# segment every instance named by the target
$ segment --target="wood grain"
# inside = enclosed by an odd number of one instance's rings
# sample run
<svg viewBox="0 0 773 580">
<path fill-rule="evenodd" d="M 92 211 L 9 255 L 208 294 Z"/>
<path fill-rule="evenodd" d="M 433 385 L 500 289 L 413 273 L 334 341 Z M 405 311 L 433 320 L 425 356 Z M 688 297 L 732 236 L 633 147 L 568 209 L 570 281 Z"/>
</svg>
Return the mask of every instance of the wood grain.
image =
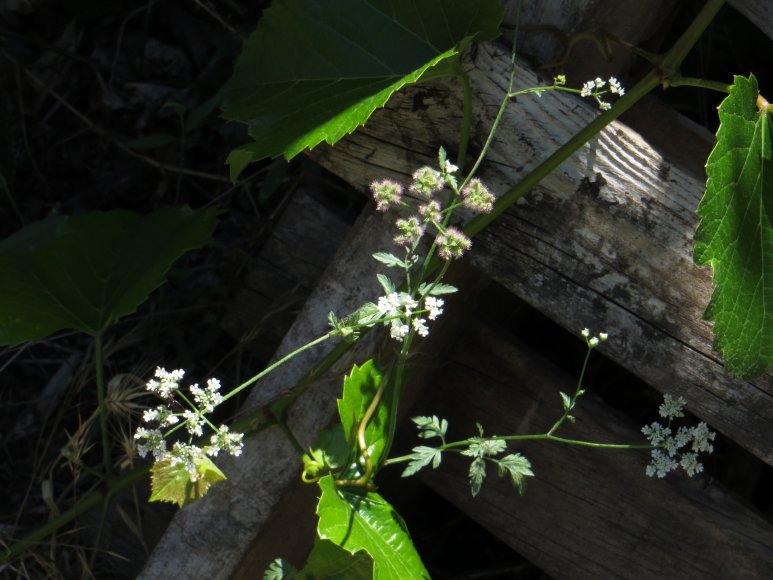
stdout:
<svg viewBox="0 0 773 580">
<path fill-rule="evenodd" d="M 498 479 L 492 466 L 478 497 L 472 499 L 466 477 L 470 459 L 447 454 L 438 470 L 424 469 L 419 476 L 437 492 L 550 575 L 561 579 L 764 578 L 773 577 L 773 525 L 719 486 L 700 476 L 693 479 L 675 473 L 662 480 L 647 478 L 643 472 L 649 456 L 646 451 L 601 450 L 537 442 L 511 446 L 509 452 L 518 451 L 531 459 L 535 474 L 522 498 L 508 481 Z M 478 323 L 471 325 L 426 392 L 432 396 L 414 408 L 415 414 L 436 414 L 449 420 L 450 441 L 475 434 L 475 421 L 481 422 L 487 434 L 544 433 L 562 413 L 558 393 L 576 381 L 502 332 Z M 616 443 L 643 443 L 639 427 L 593 398 L 592 384 L 588 394 L 578 402 L 576 423 L 563 426 L 557 434 L 594 441 Z"/>
<path fill-rule="evenodd" d="M 712 328 L 701 317 L 711 295 L 711 273 L 692 264 L 692 242 L 697 220 L 695 211 L 705 185 L 689 171 L 654 149 L 640 135 L 618 121 L 610 125 L 475 240 L 470 261 L 513 292 L 572 332 L 588 326 L 609 332 L 612 338 L 602 349 L 605 354 L 663 392 L 684 396 L 691 411 L 773 466 L 773 384 L 768 376 L 753 382 L 737 381 L 725 373 L 720 356 L 712 350 Z M 452 152 L 460 120 L 460 91 L 449 84 L 418 87 L 396 97 L 359 132 L 314 155 L 325 166 L 364 191 L 368 182 L 380 176 L 405 177 L 418 165 L 432 161 L 439 144 Z M 553 93 L 542 96 L 521 98 L 508 109 L 481 174 L 494 190 L 502 193 L 588 123 L 598 111 L 572 95 Z M 474 125 L 479 144 L 491 123 L 505 88 L 509 55 L 492 43 L 480 46 L 470 75 L 476 96 Z M 522 67 L 517 70 L 518 87 L 531 86 L 539 81 L 533 72 Z M 684 128 L 665 117 L 651 118 L 650 123 L 669 123 L 676 134 Z"/>
</svg>

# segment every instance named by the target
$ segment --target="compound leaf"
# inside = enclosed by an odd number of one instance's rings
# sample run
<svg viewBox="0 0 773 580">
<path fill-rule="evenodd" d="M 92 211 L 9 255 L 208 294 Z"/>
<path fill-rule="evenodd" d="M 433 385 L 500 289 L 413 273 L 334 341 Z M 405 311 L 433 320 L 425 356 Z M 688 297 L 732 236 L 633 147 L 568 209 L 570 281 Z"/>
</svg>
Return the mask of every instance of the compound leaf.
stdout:
<svg viewBox="0 0 773 580">
<path fill-rule="evenodd" d="M 415 82 L 429 69 L 455 56 L 473 39 L 480 41 L 496 38 L 503 11 L 500 0 L 478 0 L 471 2 L 436 0 L 417 2 L 409 0 L 275 0 L 263 16 L 257 29 L 248 39 L 236 64 L 230 91 L 222 108 L 226 119 L 244 122 L 255 142 L 239 149 L 227 162 L 242 168 L 251 160 L 282 155 L 288 159 L 324 141 L 333 144 L 365 122 L 375 109 L 384 105 L 390 96 L 404 85 Z"/>
<path fill-rule="evenodd" d="M 709 265 L 713 268 L 714 286 L 711 302 L 705 313 L 706 318 L 714 321 L 715 350 L 722 352 L 727 369 L 736 376 L 747 379 L 760 375 L 773 365 L 773 163 L 770 122 L 766 104 L 758 110 L 756 105 L 759 94 L 756 80 L 753 75 L 748 78 L 737 76 L 729 95 L 719 107 L 720 126 L 717 135 L 717 144 L 708 159 L 706 192 L 698 208 L 700 221 L 695 240 L 695 262 L 700 265 Z"/>
</svg>

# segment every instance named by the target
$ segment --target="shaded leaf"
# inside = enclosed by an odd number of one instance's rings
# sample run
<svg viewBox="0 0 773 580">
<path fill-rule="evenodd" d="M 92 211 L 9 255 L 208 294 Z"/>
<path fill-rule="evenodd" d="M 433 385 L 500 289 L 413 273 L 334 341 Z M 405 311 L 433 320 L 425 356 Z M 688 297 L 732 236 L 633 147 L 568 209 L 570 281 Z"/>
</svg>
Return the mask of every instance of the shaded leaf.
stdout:
<svg viewBox="0 0 773 580">
<path fill-rule="evenodd" d="M 373 561 L 363 549 L 352 554 L 340 547 L 332 541 L 317 538 L 305 566 L 295 577 L 299 580 L 360 580 L 373 577 Z"/>
<path fill-rule="evenodd" d="M 253 160 L 283 155 L 288 159 L 324 141 L 333 144 L 360 125 L 398 89 L 417 80 L 432 67 L 457 55 L 470 40 L 488 40 L 496 37 L 503 10 L 499 0 L 415 2 L 411 0 L 276 0 L 264 14 L 256 31 L 249 37 L 237 62 L 223 110 L 225 118 L 248 123 L 249 135 L 257 141 L 240 150 L 240 164 L 248 153 Z"/>
<path fill-rule="evenodd" d="M 156 501 L 177 503 L 180 508 L 204 496 L 212 485 L 227 478 L 218 467 L 205 455 L 201 455 L 196 459 L 197 475 L 196 481 L 191 481 L 191 476 L 183 463 L 172 464 L 170 460 L 159 460 L 154 463 L 151 469 L 151 478 L 152 492 L 149 501 Z"/>
<path fill-rule="evenodd" d="M 480 457 L 476 457 L 472 462 L 470 466 L 469 475 L 472 496 L 475 497 L 480 492 L 486 473 L 485 471 L 486 467 L 485 460 Z"/>
<path fill-rule="evenodd" d="M 61 330 L 70 329 L 96 334 L 121 317 L 134 312 L 153 290 L 163 284 L 166 271 L 186 251 L 202 245 L 209 239 L 214 228 L 217 211 L 182 208 L 166 208 L 145 216 L 124 211 L 96 212 L 76 217 L 56 217 L 34 223 L 0 243 L 0 269 L 3 279 L 0 289 L 0 345 L 15 345 L 25 341 L 39 339 Z"/>
<path fill-rule="evenodd" d="M 354 555 L 361 550 L 366 551 L 374 561 L 374 580 L 396 580 L 430 578 L 411 540 L 402 520 L 391 505 L 375 492 L 364 492 L 360 490 L 337 489 L 332 477 L 328 476 L 318 481 L 322 492 L 317 511 L 319 516 L 318 533 L 320 538 L 330 540 Z"/>
<path fill-rule="evenodd" d="M 700 222 L 695 239 L 695 262 L 700 265 L 711 265 L 714 277 L 714 290 L 704 317 L 714 321 L 715 350 L 722 352 L 727 368 L 732 374 L 747 379 L 760 375 L 773 365 L 773 158 L 771 144 L 770 114 L 765 106 L 761 112 L 757 110 L 758 86 L 754 76 L 746 78 L 737 75 L 729 96 L 719 106 L 720 125 L 715 147 L 708 159 L 706 169 L 708 178 L 705 194 L 698 208 Z"/>
<path fill-rule="evenodd" d="M 534 476 L 529 460 L 525 457 L 518 453 L 506 456 L 500 460 L 496 460 L 498 467 L 498 473 L 501 478 L 508 473 L 513 484 L 519 491 L 522 496 L 525 491 L 526 485 L 526 478 Z"/>
</svg>

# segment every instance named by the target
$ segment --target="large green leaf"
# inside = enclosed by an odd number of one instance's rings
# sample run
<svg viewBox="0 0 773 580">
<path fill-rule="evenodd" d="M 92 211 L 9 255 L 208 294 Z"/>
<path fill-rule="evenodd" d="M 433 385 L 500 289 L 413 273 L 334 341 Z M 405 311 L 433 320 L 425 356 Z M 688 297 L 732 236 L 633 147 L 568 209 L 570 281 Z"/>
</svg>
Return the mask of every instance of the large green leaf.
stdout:
<svg viewBox="0 0 773 580">
<path fill-rule="evenodd" d="M 345 377 L 342 398 L 337 401 L 343 431 L 350 449 L 358 449 L 357 432 L 367 410 L 384 378 L 372 359 L 361 366 L 354 365 L 350 374 Z M 391 425 L 389 419 L 394 393 L 394 389 L 387 385 L 383 394 L 365 429 L 365 441 L 369 447 L 372 464 L 378 465 L 387 442 Z"/>
<path fill-rule="evenodd" d="M 332 476 L 327 476 L 318 481 L 322 491 L 317 510 L 319 516 L 318 535 L 321 539 L 328 539 L 353 554 L 363 550 L 368 553 L 374 562 L 374 580 L 396 580 L 430 578 L 415 548 L 401 519 L 392 506 L 375 492 L 367 492 L 357 489 L 337 488 Z"/>
<path fill-rule="evenodd" d="M 428 69 L 456 55 L 472 39 L 479 41 L 495 38 L 504 11 L 499 0 L 478 0 L 471 2 L 452 0 L 275 0 L 245 44 L 243 52 L 236 64 L 229 93 L 224 104 L 224 117 L 246 123 L 254 143 L 231 154 L 228 164 L 243 168 L 248 161 L 283 155 L 288 159 L 324 141 L 332 144 L 365 122 L 375 109 L 384 105 L 394 91 L 419 79 Z"/>
<path fill-rule="evenodd" d="M 707 162 L 707 189 L 698 209 L 701 221 L 695 237 L 695 261 L 700 265 L 712 265 L 714 279 L 713 295 L 704 317 L 714 321 L 715 349 L 723 354 L 727 369 L 738 377 L 749 378 L 760 375 L 773 365 L 773 164 L 769 114 L 764 106 L 760 111 L 756 105 L 758 94 L 757 82 L 754 76 L 746 78 L 737 75 L 730 94 L 719 107 L 720 127 L 717 134 L 717 143 Z"/>
<path fill-rule="evenodd" d="M 163 283 L 166 271 L 185 251 L 203 245 L 211 236 L 218 213 L 214 210 L 192 210 L 188 208 L 166 208 L 145 217 L 125 211 L 97 212 L 75 217 L 57 217 L 34 223 L 0 243 L 0 345 L 13 345 L 42 338 L 58 330 L 69 329 L 98 333 L 122 316 L 134 312 L 153 290 Z"/>
</svg>

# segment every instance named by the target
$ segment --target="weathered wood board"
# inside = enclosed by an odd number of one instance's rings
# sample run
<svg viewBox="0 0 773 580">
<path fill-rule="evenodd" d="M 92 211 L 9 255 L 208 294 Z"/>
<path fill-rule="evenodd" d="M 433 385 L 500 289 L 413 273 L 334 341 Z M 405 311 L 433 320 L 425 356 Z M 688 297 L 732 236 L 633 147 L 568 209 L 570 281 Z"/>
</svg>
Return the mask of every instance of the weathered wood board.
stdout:
<svg viewBox="0 0 773 580">
<path fill-rule="evenodd" d="M 662 480 L 645 477 L 644 469 L 650 455 L 645 451 L 598 450 L 546 442 L 526 442 L 509 448 L 529 457 L 536 475 L 521 498 L 508 480 L 500 480 L 491 466 L 479 497 L 472 498 L 466 478 L 470 459 L 446 453 L 439 470 L 424 469 L 419 476 L 433 489 L 553 577 L 565 579 L 625 578 L 633 580 L 672 578 L 773 578 L 773 525 L 716 484 L 702 477 L 691 479 L 675 473 Z M 462 439 L 475 433 L 475 422 L 479 420 L 488 434 L 545 433 L 562 413 L 559 392 L 577 381 L 504 333 L 480 323 L 470 325 L 424 392 L 429 396 L 414 409 L 414 414 L 435 415 L 448 419 L 450 440 Z M 562 436 L 609 443 L 641 443 L 640 427 L 594 398 L 591 384 L 588 393 L 578 401 L 576 424 L 566 423 L 557 433 Z"/>
<path fill-rule="evenodd" d="M 148 561 L 141 577 L 148 579 L 173 577 L 227 579 L 238 565 L 253 538 L 270 518 L 275 508 L 295 478 L 300 477 L 300 464 L 297 454 L 281 430 L 275 426 L 247 439 L 242 457 L 225 459 L 220 466 L 229 479 L 214 487 L 204 499 L 178 512 Z M 348 313 L 380 293 L 371 254 L 385 246 L 391 238 L 388 223 L 371 209 L 364 212 L 326 269 L 277 351 L 279 358 L 327 332 L 327 312 Z M 375 347 L 379 333 L 374 332 L 360 340 L 350 353 L 336 364 L 324 379 L 307 390 L 293 406 L 288 425 L 303 446 L 311 445 L 319 429 L 328 426 L 336 412 L 335 402 L 341 388 L 341 378 L 354 362 L 367 360 Z M 265 377 L 250 394 L 244 411 L 264 406 L 289 389 L 333 346 L 327 343 L 304 353 Z"/>
<path fill-rule="evenodd" d="M 664 157 L 635 132 L 619 122 L 610 125 L 474 241 L 470 261 L 526 301 L 572 332 L 587 326 L 610 332 L 612 339 L 602 347 L 604 353 L 658 389 L 685 397 L 690 410 L 769 464 L 773 464 L 773 385 L 769 375 L 753 382 L 735 380 L 725 373 L 720 356 L 712 350 L 712 326 L 701 318 L 711 294 L 711 273 L 692 264 L 692 240 L 697 221 L 695 210 L 704 188 L 702 180 Z M 432 161 L 440 144 L 453 153 L 460 120 L 460 91 L 446 84 L 414 88 L 394 97 L 385 110 L 378 111 L 365 128 L 332 147 L 324 148 L 315 155 L 324 166 L 365 191 L 369 181 L 382 176 L 405 178 L 419 165 Z M 597 115 L 598 111 L 572 95 L 551 93 L 540 98 L 521 98 L 507 110 L 481 175 L 494 191 L 505 191 Z M 510 54 L 491 43 L 479 47 L 470 75 L 476 97 L 474 126 L 479 139 L 487 132 L 505 89 Z M 539 81 L 531 70 L 521 67 L 517 71 L 517 87 L 532 86 Z M 671 130 L 679 134 L 685 127 L 674 123 Z"/>
</svg>

